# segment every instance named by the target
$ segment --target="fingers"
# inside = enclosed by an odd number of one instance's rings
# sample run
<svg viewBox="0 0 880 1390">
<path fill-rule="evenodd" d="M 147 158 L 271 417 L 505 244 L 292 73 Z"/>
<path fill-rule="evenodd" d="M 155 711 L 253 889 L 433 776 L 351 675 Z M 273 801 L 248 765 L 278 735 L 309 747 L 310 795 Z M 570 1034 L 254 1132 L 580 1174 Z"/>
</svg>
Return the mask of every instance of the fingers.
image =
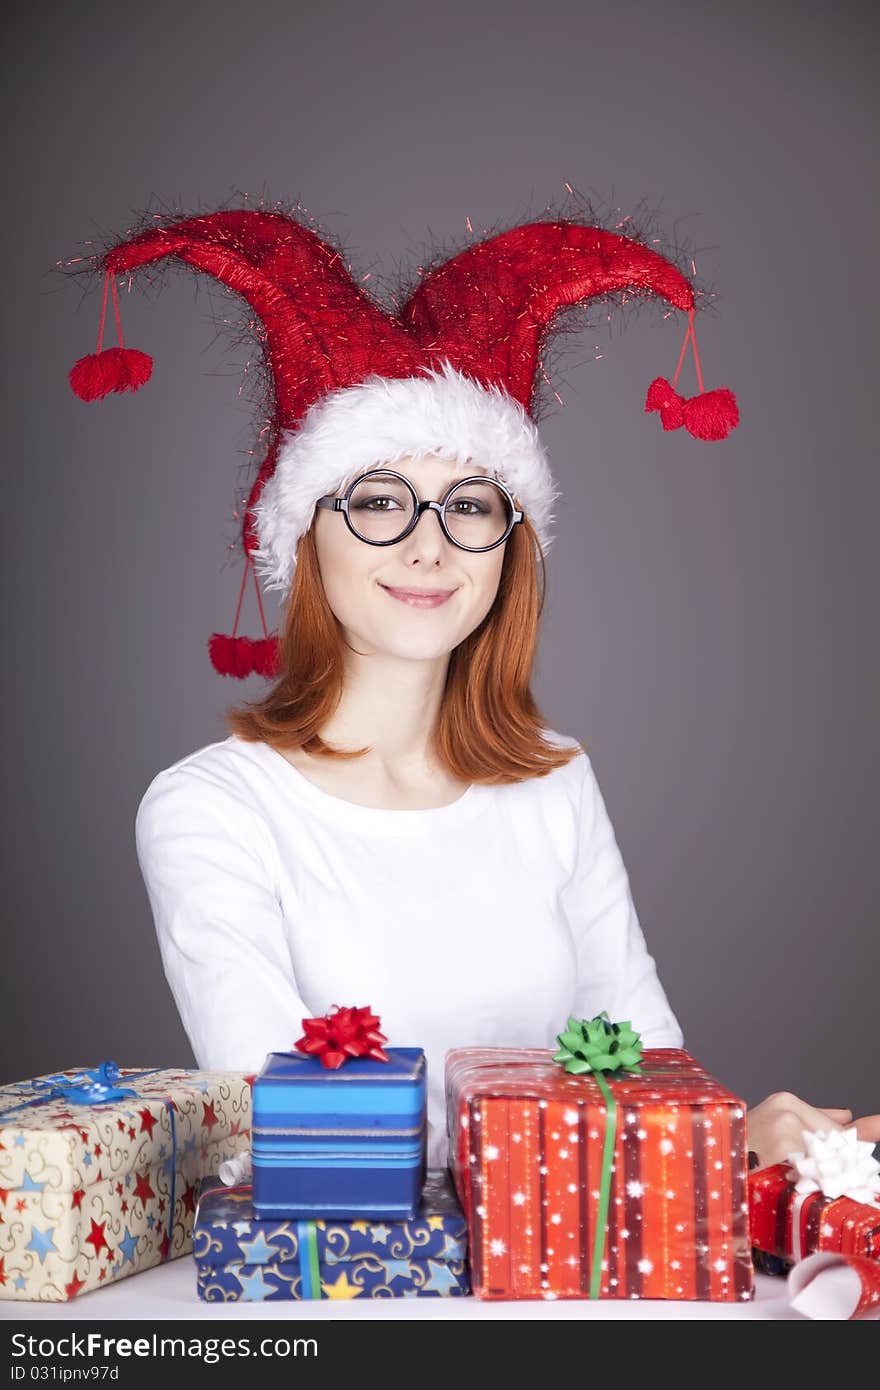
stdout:
<svg viewBox="0 0 880 1390">
<path fill-rule="evenodd" d="M 851 1129 L 855 1127 L 858 1139 L 876 1144 L 880 1143 L 880 1115 L 872 1115 L 854 1119 L 851 1108 L 819 1108 L 811 1106 L 793 1094 L 786 1093 L 778 1099 L 783 1103 L 786 1112 L 793 1116 L 802 1128 L 814 1131 L 819 1129 L 830 1130 L 844 1128 Z"/>
<path fill-rule="evenodd" d="M 852 1120 L 852 1110 L 822 1110 L 809 1105 L 798 1097 L 793 1095 L 786 1095 L 787 1109 L 794 1114 L 803 1128 L 812 1131 L 819 1129 L 834 1129 L 841 1128 L 845 1122 Z"/>
<path fill-rule="evenodd" d="M 861 1118 L 853 1122 L 856 1129 L 858 1140 L 869 1141 L 874 1144 L 880 1143 L 880 1114 Z M 851 1124 L 848 1128 L 853 1128 Z"/>
<path fill-rule="evenodd" d="M 834 1107 L 823 1109 L 811 1106 L 790 1092 L 776 1092 L 747 1112 L 747 1132 L 750 1147 L 758 1153 L 762 1166 L 787 1160 L 790 1153 L 803 1151 L 804 1145 L 804 1131 L 855 1129 L 857 1138 L 874 1146 L 880 1144 L 880 1114 L 864 1116 L 854 1120 L 851 1109 Z"/>
</svg>

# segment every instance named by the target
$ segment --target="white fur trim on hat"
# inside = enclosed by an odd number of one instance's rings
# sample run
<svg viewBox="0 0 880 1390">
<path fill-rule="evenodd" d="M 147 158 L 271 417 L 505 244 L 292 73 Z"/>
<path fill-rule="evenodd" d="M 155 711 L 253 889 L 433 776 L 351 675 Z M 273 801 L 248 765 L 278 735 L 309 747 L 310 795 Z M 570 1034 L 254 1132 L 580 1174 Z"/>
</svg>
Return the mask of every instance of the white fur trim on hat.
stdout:
<svg viewBox="0 0 880 1390">
<path fill-rule="evenodd" d="M 293 579 L 298 541 L 311 525 L 318 498 L 338 492 L 360 472 L 386 463 L 390 467 L 405 457 L 435 455 L 456 464 L 464 477 L 474 465 L 493 473 L 508 486 L 531 523 L 545 552 L 551 544 L 552 507 L 558 496 L 536 426 L 521 405 L 499 386 L 485 387 L 461 373 L 445 360 L 438 369 L 428 368 L 426 375 L 395 379 L 375 375 L 358 384 L 333 390 L 314 403 L 296 428 L 284 434 L 275 469 L 253 510 L 259 546 L 252 556 L 266 589 L 288 590 Z"/>
</svg>

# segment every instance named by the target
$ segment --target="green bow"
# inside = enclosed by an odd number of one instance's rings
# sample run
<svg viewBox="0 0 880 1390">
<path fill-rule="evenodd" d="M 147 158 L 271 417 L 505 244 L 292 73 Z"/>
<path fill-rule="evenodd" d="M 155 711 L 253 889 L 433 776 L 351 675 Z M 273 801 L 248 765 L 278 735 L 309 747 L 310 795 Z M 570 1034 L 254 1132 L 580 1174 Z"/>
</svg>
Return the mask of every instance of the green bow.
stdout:
<svg viewBox="0 0 880 1390">
<path fill-rule="evenodd" d="M 639 1034 L 633 1030 L 629 1021 L 614 1024 L 608 1019 L 608 1013 L 604 1011 L 588 1021 L 569 1018 L 566 1031 L 557 1036 L 560 1049 L 551 1060 L 564 1064 L 564 1071 L 574 1074 L 611 1071 L 623 1068 L 639 1073 L 642 1059 L 642 1046 Z"/>
</svg>

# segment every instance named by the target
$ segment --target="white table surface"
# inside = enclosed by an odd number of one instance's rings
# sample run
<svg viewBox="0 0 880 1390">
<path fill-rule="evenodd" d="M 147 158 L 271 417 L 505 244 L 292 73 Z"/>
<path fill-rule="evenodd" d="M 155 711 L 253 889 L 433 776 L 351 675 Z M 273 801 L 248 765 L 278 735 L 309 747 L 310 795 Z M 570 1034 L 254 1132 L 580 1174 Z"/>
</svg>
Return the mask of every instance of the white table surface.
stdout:
<svg viewBox="0 0 880 1390">
<path fill-rule="evenodd" d="M 171 1320 L 178 1319 L 221 1320 L 228 1325 L 237 1320 L 351 1320 L 592 1319 L 732 1319 L 809 1320 L 789 1306 L 785 1277 L 755 1273 L 756 1291 L 754 1300 L 737 1304 L 700 1301 L 647 1300 L 522 1300 L 491 1302 L 468 1296 L 459 1297 L 281 1301 L 277 1302 L 203 1302 L 197 1298 L 195 1263 L 190 1255 L 129 1277 L 64 1303 L 0 1300 L 0 1320 L 65 1320 L 102 1322 L 116 1319 Z"/>
</svg>

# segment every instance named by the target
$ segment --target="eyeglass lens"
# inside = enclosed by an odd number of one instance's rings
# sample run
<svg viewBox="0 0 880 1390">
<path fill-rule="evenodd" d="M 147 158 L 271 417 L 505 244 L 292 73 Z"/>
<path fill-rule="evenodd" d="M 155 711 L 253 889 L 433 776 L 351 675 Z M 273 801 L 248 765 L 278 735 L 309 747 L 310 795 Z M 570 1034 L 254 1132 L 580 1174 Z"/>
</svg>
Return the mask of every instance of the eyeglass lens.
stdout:
<svg viewBox="0 0 880 1390">
<path fill-rule="evenodd" d="M 445 500 L 445 520 L 450 533 L 459 545 L 476 549 L 491 545 L 502 537 L 510 524 L 511 506 L 506 494 L 490 480 L 457 484 Z M 368 541 L 390 542 L 399 538 L 411 523 L 414 510 L 412 493 L 400 479 L 390 474 L 375 473 L 357 483 L 349 499 L 349 519 L 357 533 Z"/>
</svg>

